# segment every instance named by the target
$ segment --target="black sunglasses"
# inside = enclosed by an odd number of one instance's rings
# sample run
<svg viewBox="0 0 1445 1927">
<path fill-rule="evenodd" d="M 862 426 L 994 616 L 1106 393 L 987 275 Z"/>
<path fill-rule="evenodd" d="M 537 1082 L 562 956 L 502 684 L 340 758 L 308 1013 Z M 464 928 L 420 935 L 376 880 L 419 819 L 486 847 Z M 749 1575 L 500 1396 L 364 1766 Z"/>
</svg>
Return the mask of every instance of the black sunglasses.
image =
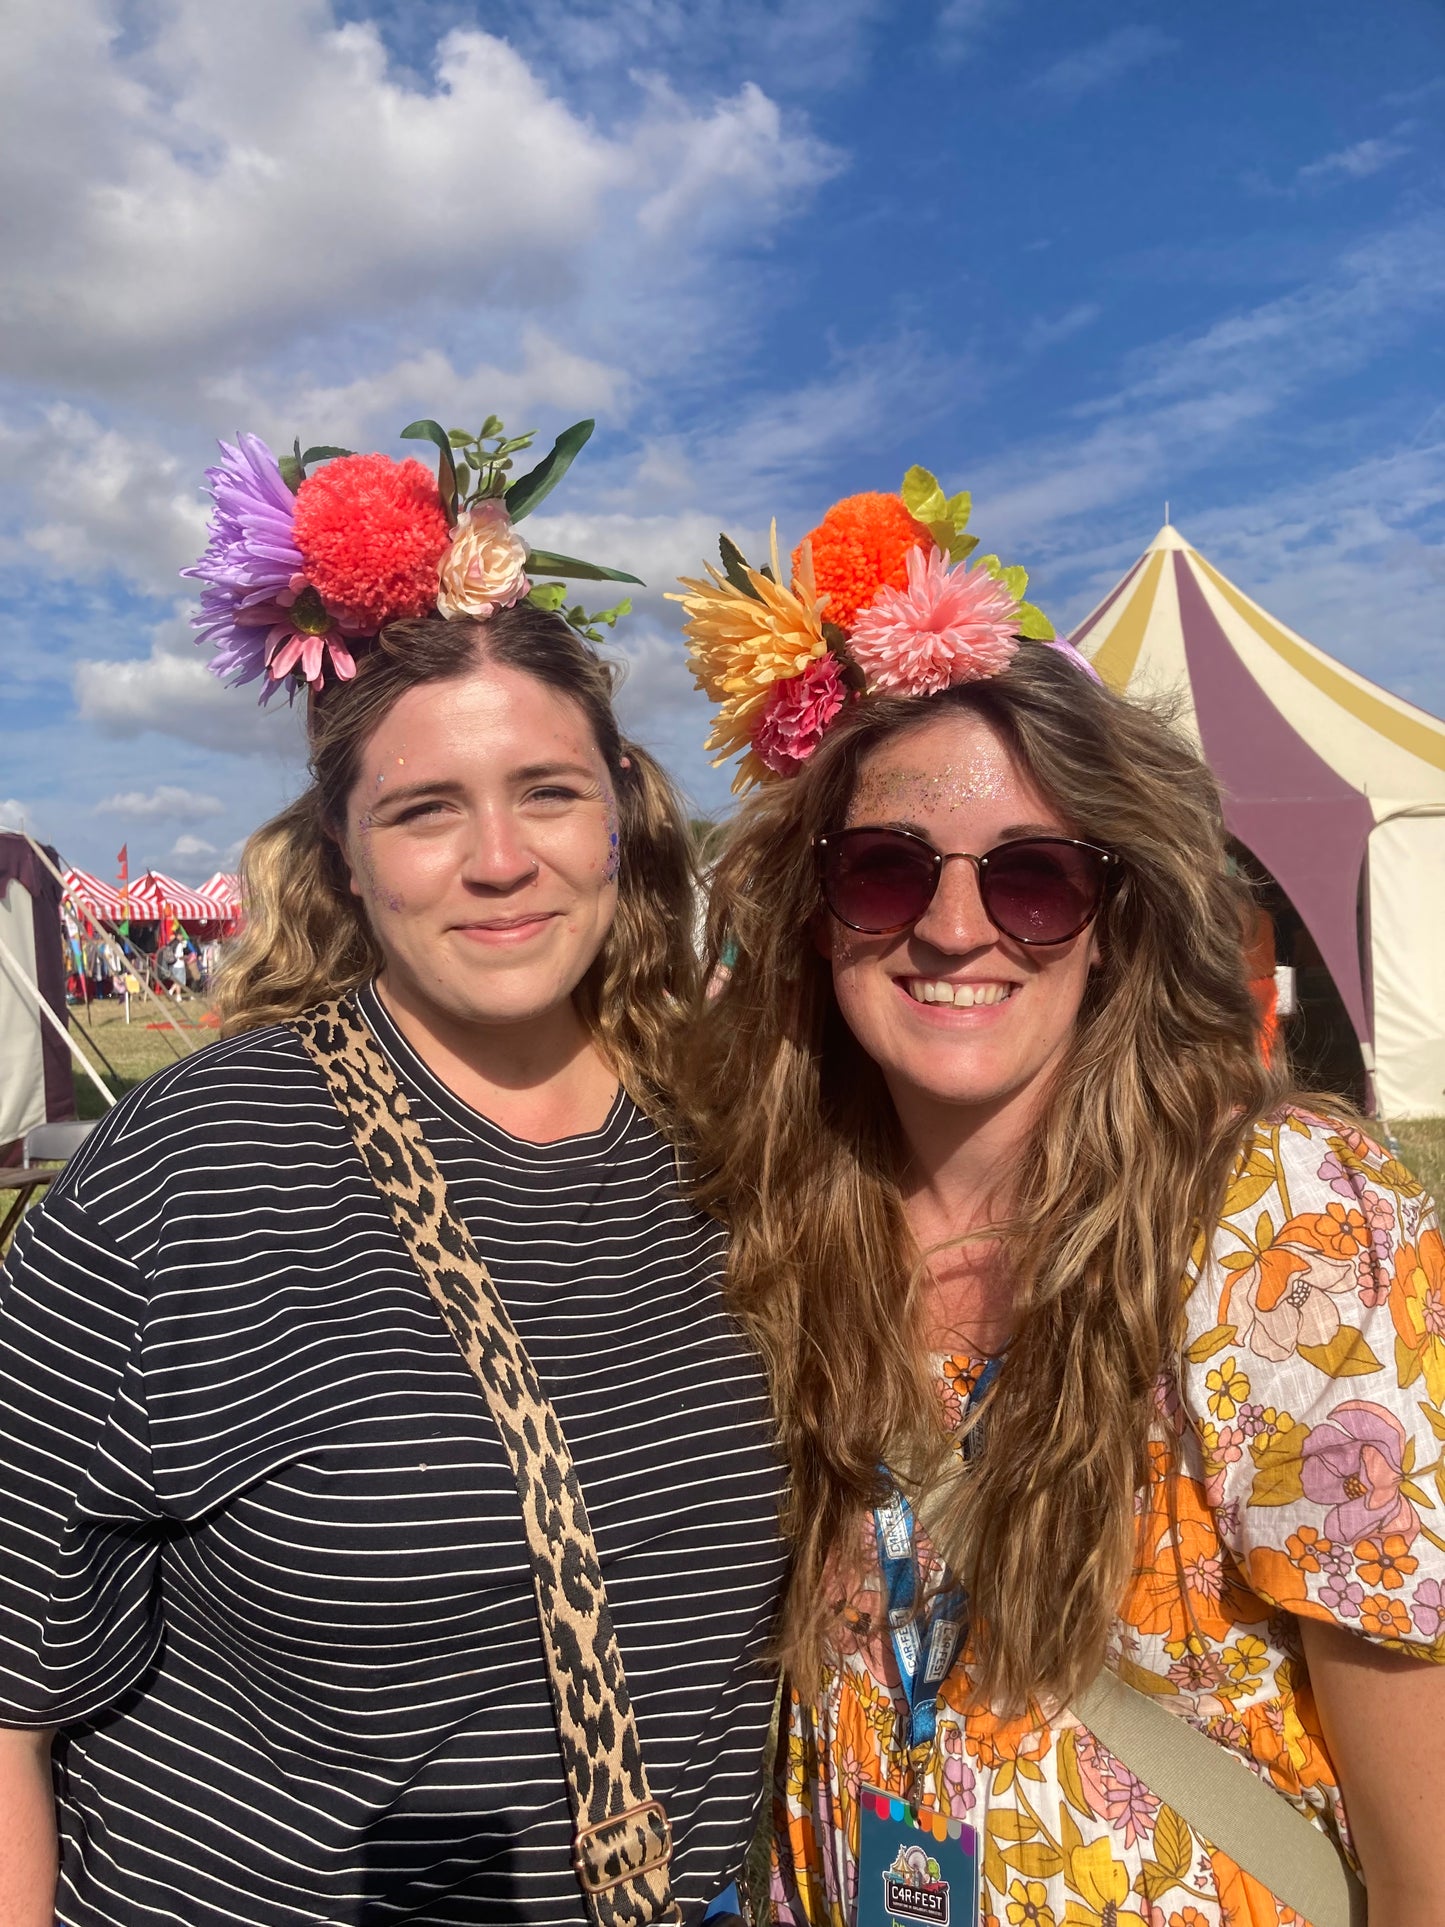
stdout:
<svg viewBox="0 0 1445 1927">
<path fill-rule="evenodd" d="M 884 827 L 854 827 L 815 838 L 822 892 L 827 908 L 843 924 L 865 934 L 892 934 L 910 927 L 925 914 L 936 893 L 946 861 L 961 859 L 974 864 L 984 912 L 1003 935 L 1027 945 L 1058 945 L 1077 935 L 1097 916 L 1112 878 L 1119 874 L 1120 861 L 1116 854 L 1093 844 L 1063 837 L 1028 837 L 1002 843 L 982 855 L 938 851 L 926 838 L 914 832 Z"/>
</svg>

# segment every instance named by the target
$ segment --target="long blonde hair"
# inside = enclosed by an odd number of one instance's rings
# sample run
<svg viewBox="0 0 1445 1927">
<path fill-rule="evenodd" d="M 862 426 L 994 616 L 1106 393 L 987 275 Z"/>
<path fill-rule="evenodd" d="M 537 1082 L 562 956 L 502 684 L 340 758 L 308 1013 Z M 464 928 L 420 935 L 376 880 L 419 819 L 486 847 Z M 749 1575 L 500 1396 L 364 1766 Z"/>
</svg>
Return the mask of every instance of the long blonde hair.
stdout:
<svg viewBox="0 0 1445 1927">
<path fill-rule="evenodd" d="M 218 978 L 216 998 L 225 1035 L 284 1020 L 366 982 L 383 960 L 361 905 L 352 893 L 339 839 L 364 745 L 395 702 L 411 688 L 461 678 L 483 660 L 518 669 L 576 702 L 589 723 L 617 797 L 619 853 L 618 902 L 611 930 L 576 996 L 580 1010 L 629 1092 L 655 1114 L 668 1110 L 668 1066 L 673 1032 L 696 996 L 697 964 L 693 943 L 694 870 L 689 834 L 679 798 L 664 771 L 644 749 L 622 739 L 612 703 L 615 671 L 555 615 L 524 604 L 483 620 L 426 618 L 385 629 L 354 680 L 329 686 L 308 711 L 311 782 L 303 795 L 251 836 L 241 857 L 246 923 Z"/>
<path fill-rule="evenodd" d="M 844 1024 L 809 931 L 821 907 L 812 839 L 842 824 L 864 760 L 888 737 L 955 708 L 985 716 L 1078 835 L 1120 853 L 1124 877 L 1097 923 L 1101 954 L 1066 1058 L 1015 1175 L 1013 1218 L 1000 1231 L 1018 1308 L 1016 1334 L 989 1405 L 985 1448 L 954 1492 L 940 1535 L 968 1585 L 974 1615 L 970 1667 L 979 1698 L 1010 1707 L 1071 1694 L 1096 1671 L 1134 1559 L 1134 1494 L 1144 1479 L 1158 1377 L 1170 1368 L 1183 1332 L 1182 1280 L 1199 1228 L 1212 1223 L 1246 1127 L 1282 1098 L 1283 1080 L 1263 1065 L 1241 949 L 1246 887 L 1229 871 L 1217 788 L 1195 750 L 1160 714 L 1122 701 L 1052 650 L 1026 643 L 1005 674 L 928 699 L 866 698 L 853 705 L 796 779 L 774 785 L 743 808 L 716 870 L 709 927 L 711 962 L 736 951 L 730 976 L 688 1045 L 689 1099 L 704 1202 L 730 1223 L 733 1304 L 768 1359 L 791 1480 L 787 1509 L 796 1563 L 781 1637 L 786 1659 L 802 1681 L 815 1678 L 837 1628 L 836 1576 L 853 1565 L 863 1511 L 881 1496 L 880 1464 L 921 1476 L 942 1466 L 947 1445 L 925 1368 L 919 1315 L 924 1269 L 909 1237 L 899 1184 L 903 1149 L 884 1081 Z"/>
</svg>

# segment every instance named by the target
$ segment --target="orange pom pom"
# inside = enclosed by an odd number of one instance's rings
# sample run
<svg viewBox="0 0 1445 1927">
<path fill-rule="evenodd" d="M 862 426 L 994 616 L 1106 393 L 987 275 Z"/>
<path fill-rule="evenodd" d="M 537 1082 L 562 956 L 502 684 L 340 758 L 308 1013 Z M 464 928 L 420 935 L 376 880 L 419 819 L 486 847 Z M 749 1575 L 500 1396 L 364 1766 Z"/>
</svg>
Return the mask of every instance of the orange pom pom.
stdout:
<svg viewBox="0 0 1445 1927">
<path fill-rule="evenodd" d="M 848 630 L 885 585 L 901 590 L 907 583 L 907 554 L 916 547 L 934 545 L 930 531 L 910 514 L 897 495 L 872 492 L 848 497 L 834 505 L 811 535 L 791 555 L 795 573 L 805 547 L 811 543 L 817 594 L 827 597 L 823 618 Z"/>
</svg>

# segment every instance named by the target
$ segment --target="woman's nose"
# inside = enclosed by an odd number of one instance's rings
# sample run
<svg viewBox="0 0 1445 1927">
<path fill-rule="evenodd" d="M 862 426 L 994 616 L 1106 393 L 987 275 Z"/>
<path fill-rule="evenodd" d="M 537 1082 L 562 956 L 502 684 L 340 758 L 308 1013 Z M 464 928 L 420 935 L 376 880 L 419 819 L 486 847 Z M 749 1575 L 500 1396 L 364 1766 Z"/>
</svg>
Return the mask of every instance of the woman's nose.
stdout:
<svg viewBox="0 0 1445 1927">
<path fill-rule="evenodd" d="M 915 935 L 936 949 L 952 954 L 960 954 L 988 945 L 995 940 L 997 933 L 983 906 L 976 863 L 968 856 L 950 856 L 944 859 L 937 889 L 925 914 L 914 926 Z"/>
<path fill-rule="evenodd" d="M 474 821 L 474 830 L 464 858 L 463 880 L 478 887 L 498 891 L 512 890 L 531 880 L 540 867 L 521 826 L 511 812 L 502 810 L 485 810 Z"/>
</svg>

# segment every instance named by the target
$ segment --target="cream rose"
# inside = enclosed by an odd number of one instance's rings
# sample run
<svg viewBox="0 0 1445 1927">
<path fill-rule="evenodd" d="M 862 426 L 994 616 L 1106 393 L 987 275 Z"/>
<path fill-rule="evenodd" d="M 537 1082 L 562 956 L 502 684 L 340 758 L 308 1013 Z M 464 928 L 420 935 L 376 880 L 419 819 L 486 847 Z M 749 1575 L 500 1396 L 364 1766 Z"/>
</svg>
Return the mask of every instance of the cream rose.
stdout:
<svg viewBox="0 0 1445 1927">
<path fill-rule="evenodd" d="M 525 570 L 528 548 L 513 526 L 502 501 L 493 498 L 473 506 L 459 521 L 439 565 L 438 612 L 445 617 L 467 616 L 486 619 L 497 609 L 514 605 L 531 588 Z"/>
</svg>

